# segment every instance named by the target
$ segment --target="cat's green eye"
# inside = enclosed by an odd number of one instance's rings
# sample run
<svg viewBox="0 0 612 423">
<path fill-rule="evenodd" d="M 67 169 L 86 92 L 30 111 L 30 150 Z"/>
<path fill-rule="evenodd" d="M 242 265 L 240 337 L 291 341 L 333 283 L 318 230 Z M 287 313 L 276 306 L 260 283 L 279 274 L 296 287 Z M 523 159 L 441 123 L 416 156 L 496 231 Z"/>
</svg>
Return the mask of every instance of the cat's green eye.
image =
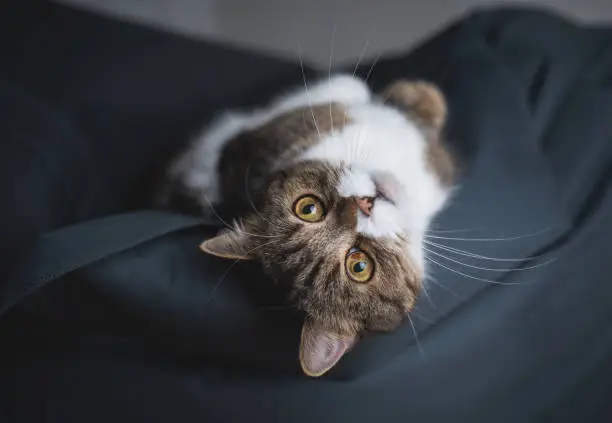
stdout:
<svg viewBox="0 0 612 423">
<path fill-rule="evenodd" d="M 372 277 L 374 273 L 374 262 L 368 254 L 356 248 L 352 248 L 348 253 L 345 260 L 345 266 L 347 274 L 353 281 L 361 283 L 368 282 Z"/>
<path fill-rule="evenodd" d="M 311 195 L 306 195 L 301 197 L 295 202 L 294 207 L 294 212 L 297 217 L 302 220 L 308 222 L 312 223 L 321 221 L 325 216 L 325 209 L 322 202 L 316 197 Z"/>
</svg>

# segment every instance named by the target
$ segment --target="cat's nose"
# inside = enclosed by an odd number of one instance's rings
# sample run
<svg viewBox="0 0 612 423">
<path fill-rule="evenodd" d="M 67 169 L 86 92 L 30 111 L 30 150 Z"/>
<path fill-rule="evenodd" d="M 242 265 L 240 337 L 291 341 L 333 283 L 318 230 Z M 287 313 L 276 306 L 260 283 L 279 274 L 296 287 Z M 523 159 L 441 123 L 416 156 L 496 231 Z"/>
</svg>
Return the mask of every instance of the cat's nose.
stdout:
<svg viewBox="0 0 612 423">
<path fill-rule="evenodd" d="M 374 197 L 354 197 L 354 200 L 361 211 L 364 214 L 369 217 L 371 214 L 372 209 L 374 201 Z"/>
</svg>

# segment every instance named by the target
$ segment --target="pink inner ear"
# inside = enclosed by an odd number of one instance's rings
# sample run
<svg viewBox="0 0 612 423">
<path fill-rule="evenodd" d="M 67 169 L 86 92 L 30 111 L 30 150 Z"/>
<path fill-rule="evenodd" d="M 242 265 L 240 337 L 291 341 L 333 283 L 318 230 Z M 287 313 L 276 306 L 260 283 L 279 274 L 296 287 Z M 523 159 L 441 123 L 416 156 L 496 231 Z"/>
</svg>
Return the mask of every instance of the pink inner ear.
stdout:
<svg viewBox="0 0 612 423">
<path fill-rule="evenodd" d="M 355 344 L 357 336 L 341 336 L 324 330 L 312 328 L 309 324 L 305 324 L 302 330 L 302 336 L 300 348 L 300 360 L 303 371 L 307 376 L 317 377 L 322 375 L 332 368 L 349 349 Z"/>
</svg>

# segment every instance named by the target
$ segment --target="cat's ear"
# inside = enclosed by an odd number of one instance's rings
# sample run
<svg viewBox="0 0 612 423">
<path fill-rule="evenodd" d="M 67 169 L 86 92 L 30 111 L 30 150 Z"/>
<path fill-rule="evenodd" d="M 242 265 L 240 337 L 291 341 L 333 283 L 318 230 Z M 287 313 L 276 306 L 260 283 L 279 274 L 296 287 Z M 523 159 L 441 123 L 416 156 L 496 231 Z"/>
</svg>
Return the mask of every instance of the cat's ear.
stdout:
<svg viewBox="0 0 612 423">
<path fill-rule="evenodd" d="M 422 81 L 409 81 L 402 80 L 391 83 L 383 92 L 382 97 L 386 103 L 398 108 L 410 118 L 436 131 L 441 131 L 446 121 L 447 109 L 446 102 L 443 94 L 436 86 L 430 83 Z"/>
<path fill-rule="evenodd" d="M 357 340 L 357 335 L 346 335 L 342 336 L 326 330 L 319 328 L 313 323 L 306 321 L 302 328 L 299 355 L 300 362 L 303 372 L 308 376 L 313 377 L 317 377 L 321 376 L 331 369 L 342 357 L 345 353 L 353 347 Z"/>
<path fill-rule="evenodd" d="M 250 252 L 250 236 L 239 229 L 233 229 L 221 233 L 213 238 L 206 240 L 200 244 L 200 249 L 204 252 L 219 257 L 240 260 L 247 260 L 252 259 Z"/>
</svg>

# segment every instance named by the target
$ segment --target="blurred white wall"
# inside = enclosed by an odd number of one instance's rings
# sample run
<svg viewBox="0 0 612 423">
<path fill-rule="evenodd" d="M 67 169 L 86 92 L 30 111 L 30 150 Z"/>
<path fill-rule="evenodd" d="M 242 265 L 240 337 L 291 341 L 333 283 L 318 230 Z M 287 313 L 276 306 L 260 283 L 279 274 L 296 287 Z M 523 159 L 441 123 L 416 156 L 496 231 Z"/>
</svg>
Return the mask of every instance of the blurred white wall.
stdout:
<svg viewBox="0 0 612 423">
<path fill-rule="evenodd" d="M 298 46 L 305 61 L 323 67 L 328 67 L 333 39 L 333 63 L 337 64 L 356 60 L 367 45 L 366 58 L 372 58 L 379 54 L 407 48 L 442 25 L 477 6 L 500 4 L 512 4 L 533 5 L 556 9 L 580 20 L 612 22 L 612 0 L 57 0 L 62 2 L 114 15 L 197 37 L 206 37 L 266 51 L 285 57 L 297 58 Z"/>
</svg>

